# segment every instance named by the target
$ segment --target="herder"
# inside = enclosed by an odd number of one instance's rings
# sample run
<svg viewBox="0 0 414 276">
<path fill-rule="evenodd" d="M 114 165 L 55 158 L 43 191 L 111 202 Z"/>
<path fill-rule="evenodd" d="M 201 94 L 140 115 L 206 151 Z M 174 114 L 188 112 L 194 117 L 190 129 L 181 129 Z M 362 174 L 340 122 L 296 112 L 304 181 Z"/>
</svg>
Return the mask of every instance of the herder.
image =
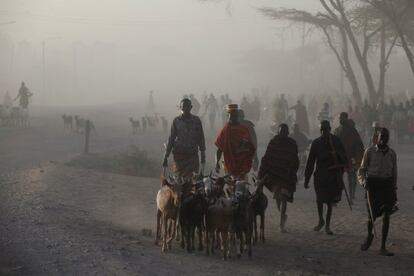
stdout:
<svg viewBox="0 0 414 276">
<path fill-rule="evenodd" d="M 286 213 L 287 207 L 287 202 L 293 202 L 293 195 L 296 190 L 297 176 L 297 171 L 299 167 L 298 148 L 295 140 L 289 137 L 289 132 L 288 125 L 282 123 L 279 127 L 278 133 L 269 143 L 261 162 L 258 178 L 265 181 L 264 184 L 270 191 L 274 193 L 278 208 L 281 214 L 280 221 L 280 229 L 282 233 L 286 232 L 285 227 L 287 217 Z"/>
<path fill-rule="evenodd" d="M 369 213 L 369 217 L 367 225 L 368 233 L 366 240 L 361 246 L 361 250 L 365 251 L 368 250 L 374 237 L 373 232 L 374 223 L 377 217 L 383 216 L 382 236 L 380 254 L 384 256 L 393 256 L 394 254 L 386 249 L 386 242 L 389 230 L 390 218 L 391 214 L 398 210 L 396 205 L 397 201 L 397 160 L 396 153 L 388 146 L 389 136 L 389 130 L 383 127 L 378 138 L 378 144 L 371 146 L 365 151 L 361 166 L 358 172 L 358 176 L 361 184 L 365 187 L 366 191 L 367 205 Z"/>
<path fill-rule="evenodd" d="M 329 235 L 333 235 L 330 226 L 333 205 L 341 201 L 342 191 L 344 187 L 343 179 L 343 172 L 345 167 L 348 163 L 343 145 L 337 136 L 331 134 L 331 127 L 329 122 L 325 120 L 322 121 L 320 126 L 321 136 L 312 142 L 305 172 L 305 181 L 304 185 L 307 190 L 309 187 L 309 183 L 312 173 L 314 178 L 314 186 L 316 194 L 318 212 L 319 220 L 318 225 L 313 229 L 316 231 L 320 231 L 324 225 L 325 227 L 325 232 Z M 327 204 L 326 222 L 323 218 L 323 204 Z M 316 162 L 316 169 L 314 175 L 313 173 L 315 164 Z"/>
<path fill-rule="evenodd" d="M 201 158 L 201 163 L 205 164 L 206 159 L 205 152 L 206 148 L 205 143 L 205 139 L 202 125 L 199 117 L 191 114 L 192 105 L 190 99 L 183 99 L 180 104 L 180 107 L 182 114 L 174 119 L 171 126 L 171 130 L 167 145 L 163 163 L 165 169 L 168 165 L 168 158 L 171 152 L 173 153 L 174 163 L 175 163 L 174 170 L 177 176 L 187 178 L 193 177 L 193 173 L 199 173 L 199 158 L 198 153 L 200 150 Z"/>
<path fill-rule="evenodd" d="M 244 179 L 251 169 L 256 150 L 254 143 L 248 128 L 239 122 L 238 104 L 231 104 L 227 106 L 227 111 L 229 114 L 229 120 L 218 134 L 215 144 L 217 146 L 216 159 L 216 171 L 220 171 L 220 161 L 223 154 L 224 157 L 224 171 L 235 179 Z"/>
</svg>

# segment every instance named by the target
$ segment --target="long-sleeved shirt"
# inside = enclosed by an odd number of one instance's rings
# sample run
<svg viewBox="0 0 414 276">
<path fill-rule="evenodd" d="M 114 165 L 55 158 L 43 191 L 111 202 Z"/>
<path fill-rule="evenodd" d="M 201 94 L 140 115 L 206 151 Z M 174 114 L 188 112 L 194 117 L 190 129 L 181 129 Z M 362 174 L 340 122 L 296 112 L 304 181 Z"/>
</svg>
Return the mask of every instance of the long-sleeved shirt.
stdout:
<svg viewBox="0 0 414 276">
<path fill-rule="evenodd" d="M 170 137 L 169 138 L 166 151 L 168 156 L 174 148 L 189 152 L 198 150 L 202 151 L 206 150 L 204 133 L 201 121 L 198 116 L 192 115 L 187 117 L 180 115 L 173 120 L 171 127 Z"/>
<path fill-rule="evenodd" d="M 358 171 L 358 178 L 360 183 L 364 183 L 368 177 L 383 178 L 392 178 L 394 187 L 397 188 L 397 160 L 396 153 L 390 148 L 383 150 L 379 149 L 378 146 L 370 146 L 365 152 L 362 161 L 360 169 Z"/>
</svg>

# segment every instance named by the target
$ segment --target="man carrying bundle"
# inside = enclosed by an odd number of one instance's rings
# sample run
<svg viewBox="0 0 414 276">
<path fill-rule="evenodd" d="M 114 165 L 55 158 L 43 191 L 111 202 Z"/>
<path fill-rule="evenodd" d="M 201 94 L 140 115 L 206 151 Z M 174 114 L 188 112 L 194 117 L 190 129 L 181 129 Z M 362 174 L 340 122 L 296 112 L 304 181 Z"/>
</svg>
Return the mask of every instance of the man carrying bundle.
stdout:
<svg viewBox="0 0 414 276">
<path fill-rule="evenodd" d="M 323 120 L 320 126 L 321 136 L 312 142 L 305 172 L 305 181 L 304 185 L 307 190 L 309 187 L 309 182 L 313 173 L 314 181 L 314 185 L 317 201 L 317 205 L 319 221 L 314 230 L 319 232 L 325 225 L 325 232 L 329 235 L 334 235 L 330 228 L 333 204 L 337 203 L 341 200 L 342 192 L 344 187 L 343 178 L 344 169 L 348 163 L 343 145 L 338 137 L 330 133 L 331 129 L 329 121 Z M 327 204 L 326 222 L 323 217 L 323 204 Z M 314 168 L 316 162 L 316 169 L 314 174 Z"/>
<path fill-rule="evenodd" d="M 388 234 L 390 221 L 390 216 L 398 209 L 396 205 L 397 201 L 397 160 L 396 153 L 388 146 L 389 136 L 389 129 L 383 128 L 380 132 L 378 139 L 378 144 L 369 147 L 365 152 L 358 174 L 360 182 L 366 190 L 367 205 L 369 213 L 369 217 L 367 225 L 368 233 L 366 240 L 361 246 L 361 250 L 365 251 L 368 250 L 374 237 L 373 232 L 375 219 L 383 215 L 382 236 L 380 254 L 384 256 L 393 256 L 394 254 L 386 249 L 386 242 Z"/>
<path fill-rule="evenodd" d="M 216 159 L 216 171 L 220 171 L 220 161 L 223 154 L 224 157 L 224 168 L 226 173 L 232 176 L 236 179 L 244 179 L 251 169 L 256 150 L 254 143 L 248 128 L 239 122 L 239 113 L 237 104 L 230 104 L 226 107 L 229 114 L 229 120 L 218 134 L 215 144 L 217 146 Z"/>
<path fill-rule="evenodd" d="M 201 154 L 201 163 L 205 164 L 206 159 L 205 154 L 206 149 L 203 128 L 199 117 L 191 114 L 192 105 L 189 99 L 185 98 L 180 102 L 180 107 L 182 114 L 174 119 L 171 126 L 171 131 L 166 150 L 163 163 L 165 169 L 168 165 L 168 158 L 171 152 L 173 153 L 174 161 L 175 163 L 174 170 L 177 175 L 185 178 L 189 178 L 193 176 L 193 173 L 199 173 L 199 163 L 198 150 Z"/>
<path fill-rule="evenodd" d="M 285 227 L 287 217 L 286 213 L 287 207 L 287 202 L 293 202 L 293 195 L 296 190 L 297 176 L 297 172 L 299 165 L 298 152 L 298 148 L 296 143 L 293 139 L 289 137 L 289 132 L 288 125 L 282 123 L 279 127 L 278 134 L 270 141 L 265 154 L 262 159 L 259 172 L 258 178 L 265 181 L 264 185 L 273 193 L 277 203 L 278 208 L 281 212 L 280 223 L 280 229 L 282 233 L 286 232 Z"/>
</svg>

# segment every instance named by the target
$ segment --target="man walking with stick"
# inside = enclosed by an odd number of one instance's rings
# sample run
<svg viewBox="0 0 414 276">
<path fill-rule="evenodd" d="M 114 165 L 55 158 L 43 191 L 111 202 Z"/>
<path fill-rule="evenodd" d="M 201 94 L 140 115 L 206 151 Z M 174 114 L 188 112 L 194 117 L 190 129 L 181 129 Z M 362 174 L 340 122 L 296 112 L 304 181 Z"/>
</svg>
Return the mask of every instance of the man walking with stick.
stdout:
<svg viewBox="0 0 414 276">
<path fill-rule="evenodd" d="M 393 256 L 394 254 L 386 249 L 386 241 L 388 236 L 390 220 L 390 216 L 399 209 L 396 207 L 397 197 L 396 193 L 397 187 L 397 160 L 396 153 L 388 146 L 389 136 L 389 129 L 383 128 L 380 132 L 378 139 L 378 144 L 372 146 L 365 151 L 361 166 L 358 172 L 359 182 L 365 187 L 366 191 L 367 205 L 369 213 L 369 217 L 367 225 L 368 234 L 366 240 L 361 246 L 362 251 L 368 250 L 374 238 L 373 230 L 375 230 L 374 225 L 376 218 L 383 216 L 382 235 L 380 254 L 384 256 Z"/>
</svg>

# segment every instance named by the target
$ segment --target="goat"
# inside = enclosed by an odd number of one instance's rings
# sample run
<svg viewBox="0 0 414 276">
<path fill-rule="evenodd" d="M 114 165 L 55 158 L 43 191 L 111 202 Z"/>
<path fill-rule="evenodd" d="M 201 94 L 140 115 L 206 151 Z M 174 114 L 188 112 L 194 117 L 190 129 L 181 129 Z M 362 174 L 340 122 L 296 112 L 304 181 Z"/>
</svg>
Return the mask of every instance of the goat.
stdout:
<svg viewBox="0 0 414 276">
<path fill-rule="evenodd" d="M 181 247 L 184 248 L 186 242 L 187 246 L 187 251 L 190 252 L 194 250 L 194 245 L 195 229 L 197 228 L 198 235 L 199 241 L 199 245 L 198 250 L 203 250 L 202 236 L 202 231 L 204 228 L 204 216 L 207 206 L 207 200 L 204 195 L 204 191 L 203 187 L 198 187 L 198 183 L 193 184 L 189 183 L 190 185 L 187 184 L 183 186 L 183 192 L 181 205 L 180 207 L 179 218 L 182 236 L 181 243 Z"/>
<path fill-rule="evenodd" d="M 63 114 L 62 117 L 64 124 L 64 130 L 68 130 L 68 129 L 72 130 L 73 128 L 73 119 L 72 115 L 69 115 Z"/>
<path fill-rule="evenodd" d="M 239 241 L 239 246 L 237 249 L 237 257 L 240 258 L 244 248 L 244 237 L 247 248 L 249 259 L 252 255 L 252 243 L 253 221 L 254 216 L 251 201 L 251 196 L 248 189 L 247 185 L 250 184 L 246 181 L 237 181 L 235 185 L 235 192 L 232 199 L 232 204 L 234 215 L 234 228 L 233 230 L 236 236 Z M 231 241 L 235 244 L 235 240 Z"/>
<path fill-rule="evenodd" d="M 85 128 L 85 120 L 82 118 L 81 118 L 77 115 L 74 116 L 75 122 L 75 127 L 76 127 L 75 129 L 76 133 L 83 133 L 83 132 Z"/>
<path fill-rule="evenodd" d="M 166 179 L 162 179 L 162 188 L 158 191 L 156 199 L 157 205 L 157 219 L 156 238 L 155 243 L 157 246 L 161 234 L 161 230 L 160 226 L 162 225 L 164 232 L 163 230 L 162 242 L 163 240 L 162 248 L 162 252 L 166 252 L 166 251 L 171 249 L 171 243 L 176 233 L 176 225 L 179 207 L 180 203 L 181 189 L 181 184 L 175 181 L 173 183 L 169 183 Z"/>
<path fill-rule="evenodd" d="M 259 238 L 262 243 L 266 242 L 265 241 L 264 231 L 265 223 L 265 212 L 267 208 L 268 204 L 268 200 L 266 196 L 263 192 L 263 188 L 264 184 L 263 180 L 260 180 L 255 183 L 257 187 L 251 198 L 251 203 L 253 210 L 254 220 L 253 218 L 254 228 L 254 243 L 257 243 L 258 239 L 257 234 L 257 216 L 260 216 L 260 231 Z"/>
<path fill-rule="evenodd" d="M 212 204 L 207 208 L 206 217 L 206 235 L 205 239 L 206 245 L 206 252 L 207 256 L 214 252 L 214 239 L 215 235 L 220 236 L 222 255 L 223 260 L 226 260 L 229 255 L 229 249 L 228 244 L 229 234 L 232 230 L 233 220 L 233 211 L 231 203 L 231 200 L 224 197 L 220 197 Z"/>
<path fill-rule="evenodd" d="M 139 120 L 135 120 L 131 117 L 130 116 L 129 120 L 131 124 L 132 128 L 132 133 L 135 134 L 137 133 L 140 127 L 140 122 Z"/>
</svg>

